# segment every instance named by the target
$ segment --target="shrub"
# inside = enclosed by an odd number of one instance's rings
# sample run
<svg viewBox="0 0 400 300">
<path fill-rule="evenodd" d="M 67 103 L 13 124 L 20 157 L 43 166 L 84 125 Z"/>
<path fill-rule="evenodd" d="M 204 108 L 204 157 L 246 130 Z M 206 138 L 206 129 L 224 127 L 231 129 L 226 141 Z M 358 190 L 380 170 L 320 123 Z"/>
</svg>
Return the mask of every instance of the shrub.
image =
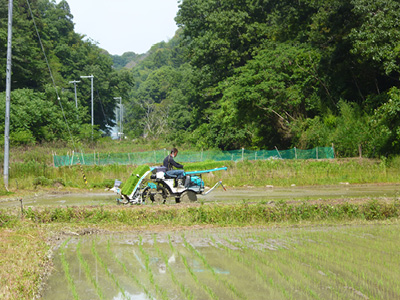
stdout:
<svg viewBox="0 0 400 300">
<path fill-rule="evenodd" d="M 35 178 L 34 177 L 33 184 L 35 187 L 40 186 L 50 186 L 52 185 L 52 181 L 44 176 L 40 176 Z"/>
<path fill-rule="evenodd" d="M 31 145 L 35 144 L 35 139 L 31 131 L 29 130 L 17 130 L 19 131 L 11 132 L 10 135 L 10 143 L 13 145 Z"/>
</svg>

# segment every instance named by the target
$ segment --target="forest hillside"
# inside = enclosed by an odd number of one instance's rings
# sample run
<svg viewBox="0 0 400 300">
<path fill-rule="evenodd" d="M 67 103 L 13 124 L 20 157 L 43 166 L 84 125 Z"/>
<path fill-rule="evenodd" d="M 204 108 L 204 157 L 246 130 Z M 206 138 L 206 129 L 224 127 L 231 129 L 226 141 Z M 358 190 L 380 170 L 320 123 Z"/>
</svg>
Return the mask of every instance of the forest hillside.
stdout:
<svg viewBox="0 0 400 300">
<path fill-rule="evenodd" d="M 179 29 L 171 40 L 158 43 L 145 54 L 126 53 L 121 56 L 112 56 L 91 41 L 74 32 L 73 18 L 66 0 L 57 4 L 48 0 L 31 0 L 32 9 L 54 74 L 56 85 L 62 92 L 62 100 L 68 111 L 67 118 L 77 139 L 88 138 L 90 118 L 89 106 L 90 88 L 89 80 L 79 82 L 79 107 L 75 108 L 73 86 L 68 82 L 93 73 L 96 82 L 95 101 L 95 125 L 104 132 L 114 124 L 115 97 L 122 97 L 124 106 L 124 133 L 128 139 L 156 139 L 175 144 L 187 144 L 200 148 L 237 149 L 243 147 L 254 149 L 266 149 L 295 147 L 304 148 L 334 145 L 339 156 L 354 156 L 362 146 L 364 155 L 371 157 L 398 153 L 400 149 L 400 93 L 399 89 L 400 53 L 400 2 L 392 0 L 323 0 L 319 1 L 253 0 L 216 1 L 212 0 L 182 0 L 176 19 Z M 15 11 L 13 57 L 13 93 L 16 103 L 13 109 L 12 122 L 13 142 L 18 143 L 63 139 L 63 122 L 31 18 L 25 0 L 16 0 Z M 7 0 L 0 0 L 0 65 L 5 71 Z M 5 73 L 0 75 L 0 92 L 4 91 Z M 4 115 L 0 108 L 0 123 Z"/>
</svg>

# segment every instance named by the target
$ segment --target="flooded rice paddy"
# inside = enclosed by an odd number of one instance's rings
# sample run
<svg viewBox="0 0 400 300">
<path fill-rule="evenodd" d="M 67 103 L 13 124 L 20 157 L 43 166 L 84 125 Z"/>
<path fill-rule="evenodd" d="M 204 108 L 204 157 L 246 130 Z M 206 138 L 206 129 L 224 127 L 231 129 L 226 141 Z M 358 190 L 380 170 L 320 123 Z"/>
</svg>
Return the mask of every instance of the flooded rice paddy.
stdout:
<svg viewBox="0 0 400 300">
<path fill-rule="evenodd" d="M 299 228 L 229 228 L 197 229 L 181 231 L 157 232 L 147 231 L 72 237 L 62 244 L 55 253 L 53 272 L 47 283 L 43 299 L 73 299 L 296 299 L 400 299 L 400 225 L 369 225 L 365 226 L 350 226 Z"/>
<path fill-rule="evenodd" d="M 198 228 L 190 230 L 175 230 L 163 231 L 158 227 L 157 231 L 131 229 L 127 232 L 109 234 L 70 236 L 54 251 L 54 268 L 46 283 L 42 299 L 79 299 L 297 299 L 400 299 L 400 224 L 390 225 L 319 226 L 304 228 Z M 304 201 L 318 199 L 337 199 L 399 197 L 400 185 L 339 185 L 333 186 L 299 187 L 278 188 L 274 187 L 230 189 L 226 192 L 220 189 L 204 197 L 199 197 L 199 201 L 222 203 L 273 201 Z M 24 206 L 42 206 L 115 205 L 117 196 L 111 192 L 77 194 L 56 194 L 23 199 Z M 1 201 L 0 207 L 20 206 L 19 200 Z"/>
</svg>

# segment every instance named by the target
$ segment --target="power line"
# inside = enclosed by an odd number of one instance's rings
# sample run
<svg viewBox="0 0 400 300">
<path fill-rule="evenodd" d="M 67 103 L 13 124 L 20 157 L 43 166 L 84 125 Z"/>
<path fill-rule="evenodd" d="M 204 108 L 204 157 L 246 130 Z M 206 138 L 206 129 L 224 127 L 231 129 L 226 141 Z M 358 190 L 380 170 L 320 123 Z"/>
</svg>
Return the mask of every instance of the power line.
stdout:
<svg viewBox="0 0 400 300">
<path fill-rule="evenodd" d="M 61 108 L 62 113 L 66 124 L 69 135 L 73 145 L 74 149 L 77 149 L 71 132 L 70 127 L 67 120 L 66 115 L 64 111 L 63 106 L 61 102 L 60 96 L 59 96 L 57 88 L 54 77 L 52 73 L 50 65 L 46 55 L 44 47 L 38 30 L 29 1 L 30 0 L 26 0 L 35 29 L 38 37 L 39 42 L 41 46 L 41 47 L 49 72 L 57 97 L 57 99 Z"/>
<path fill-rule="evenodd" d="M 68 130 L 69 136 L 75 150 L 77 148 L 71 132 L 70 127 L 67 120 L 61 101 L 57 88 L 54 77 L 52 73 L 50 65 L 48 61 L 42 41 L 35 21 L 29 1 L 30 0 L 26 0 L 27 2 L 31 17 L 38 37 L 41 47 L 42 51 L 44 55 L 45 59 L 53 85 L 54 88 L 56 93 L 58 102 L 59 102 L 66 126 Z M 82 169 L 83 176 L 85 181 L 86 186 L 87 185 L 87 181 Z M 79 157 L 78 155 L 78 159 L 79 161 Z"/>
</svg>

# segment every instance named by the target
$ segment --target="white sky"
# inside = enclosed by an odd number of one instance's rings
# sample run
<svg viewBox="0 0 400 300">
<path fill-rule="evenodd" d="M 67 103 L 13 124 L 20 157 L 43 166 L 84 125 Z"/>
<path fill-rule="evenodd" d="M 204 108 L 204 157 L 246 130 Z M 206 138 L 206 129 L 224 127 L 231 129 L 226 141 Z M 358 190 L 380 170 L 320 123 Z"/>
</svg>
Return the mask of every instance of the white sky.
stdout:
<svg viewBox="0 0 400 300">
<path fill-rule="evenodd" d="M 83 34 L 97 42 L 98 46 L 106 50 L 111 54 L 121 55 L 125 52 L 131 51 L 140 54 L 147 52 L 154 44 L 163 41 L 167 41 L 173 37 L 177 28 L 174 19 L 178 11 L 178 0 L 67 0 L 72 14 L 75 25 L 75 32 Z M 59 4 L 60 0 L 55 1 Z"/>
</svg>

